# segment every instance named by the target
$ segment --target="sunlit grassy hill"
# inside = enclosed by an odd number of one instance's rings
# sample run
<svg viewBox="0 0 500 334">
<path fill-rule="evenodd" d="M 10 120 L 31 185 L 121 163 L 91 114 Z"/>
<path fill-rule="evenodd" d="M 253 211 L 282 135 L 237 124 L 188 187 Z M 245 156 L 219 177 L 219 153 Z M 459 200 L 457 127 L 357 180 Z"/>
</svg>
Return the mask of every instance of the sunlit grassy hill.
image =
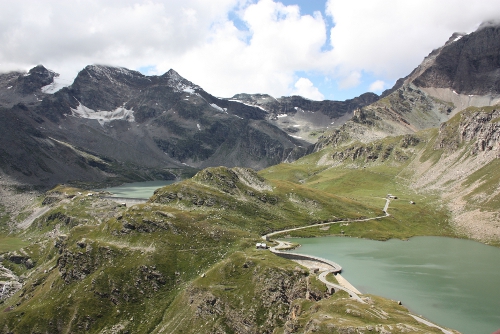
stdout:
<svg viewBox="0 0 500 334">
<path fill-rule="evenodd" d="M 147 203 L 127 207 L 79 189 L 59 186 L 34 202 L 33 208 L 47 208 L 31 225 L 13 232 L 2 246 L 2 279 L 19 284 L 20 289 L 8 298 L 3 298 L 0 316 L 0 330 L 4 333 L 64 333 L 68 332 L 115 333 L 167 332 L 172 333 L 293 333 L 314 329 L 318 332 L 342 332 L 354 328 L 398 328 L 399 333 L 410 329 L 432 332 L 429 328 L 414 321 L 393 301 L 370 296 L 373 307 L 390 315 L 384 319 L 373 315 L 365 306 L 355 305 L 344 295 L 327 296 L 325 287 L 311 271 L 263 250 L 253 249 L 263 234 L 292 227 L 312 226 L 289 234 L 293 236 L 338 235 L 378 239 L 403 238 L 419 235 L 471 237 L 498 245 L 495 229 L 499 202 L 497 165 L 498 113 L 495 108 L 472 108 L 458 114 L 438 129 L 423 130 L 414 134 L 391 136 L 369 142 L 353 141 L 330 145 L 291 164 L 279 164 L 256 173 L 251 169 L 218 167 L 202 170 L 192 178 L 158 189 Z M 362 222 L 355 219 L 382 216 L 388 193 L 393 196 L 388 209 L 390 216 Z M 17 219 L 20 227 L 29 215 L 29 209 Z M 319 228 L 315 223 L 348 221 Z"/>
</svg>

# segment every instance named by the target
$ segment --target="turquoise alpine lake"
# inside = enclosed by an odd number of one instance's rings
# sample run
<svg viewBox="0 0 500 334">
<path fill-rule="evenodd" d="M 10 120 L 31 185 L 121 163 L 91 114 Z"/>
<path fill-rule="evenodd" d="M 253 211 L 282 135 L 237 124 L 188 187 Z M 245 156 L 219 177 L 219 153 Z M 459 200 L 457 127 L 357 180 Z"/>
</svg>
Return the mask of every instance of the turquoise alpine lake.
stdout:
<svg viewBox="0 0 500 334">
<path fill-rule="evenodd" d="M 319 237 L 315 238 L 286 239 L 302 245 L 292 252 L 322 257 L 334 261 L 342 266 L 342 275 L 362 293 L 373 294 L 400 301 L 414 314 L 421 315 L 439 325 L 451 328 L 466 334 L 490 334 L 500 328 L 500 249 L 473 241 L 440 237 L 415 237 L 405 241 L 393 239 L 388 241 L 378 241 L 346 237 Z"/>
<path fill-rule="evenodd" d="M 178 180 L 167 180 L 169 181 L 161 180 L 151 181 L 128 183 L 115 187 L 111 187 L 102 190 L 106 191 L 111 192 L 113 197 L 132 198 L 144 199 L 148 199 L 153 195 L 155 190 L 164 186 L 178 182 Z"/>
</svg>

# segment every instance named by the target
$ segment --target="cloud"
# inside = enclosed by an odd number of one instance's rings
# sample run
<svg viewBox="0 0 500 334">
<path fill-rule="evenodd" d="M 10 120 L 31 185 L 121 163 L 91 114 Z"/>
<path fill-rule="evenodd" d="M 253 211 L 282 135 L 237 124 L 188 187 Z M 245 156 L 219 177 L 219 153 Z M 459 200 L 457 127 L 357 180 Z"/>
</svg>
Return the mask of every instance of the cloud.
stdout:
<svg viewBox="0 0 500 334">
<path fill-rule="evenodd" d="M 360 84 L 361 78 L 361 73 L 357 71 L 353 71 L 347 75 L 342 76 L 340 81 L 339 86 L 342 89 L 346 89 L 358 86 Z"/>
<path fill-rule="evenodd" d="M 164 70 L 173 65 L 181 74 L 195 81 L 203 87 L 211 87 L 213 93 L 220 96 L 230 96 L 236 93 L 268 93 L 275 96 L 287 95 L 291 94 L 296 71 L 308 71 L 318 68 L 318 64 L 315 60 L 321 58 L 321 47 L 325 44 L 327 37 L 326 25 L 323 18 L 319 13 L 315 16 L 301 15 L 297 6 L 287 6 L 268 0 L 262 0 L 249 6 L 240 11 L 241 19 L 249 29 L 245 35 L 230 21 L 223 22 L 213 27 L 209 38 L 210 42 L 193 49 L 177 59 L 163 62 L 158 67 Z"/>
<path fill-rule="evenodd" d="M 385 82 L 381 80 L 377 80 L 372 83 L 371 83 L 369 87 L 369 91 L 374 92 L 381 92 L 384 90 L 385 86 Z"/>
<path fill-rule="evenodd" d="M 470 32 L 476 29 L 479 23 L 492 18 L 500 13 L 500 1 L 489 0 L 472 2 L 467 0 L 451 0 L 441 1 L 429 0 L 411 1 L 389 0 L 355 0 L 349 1 L 327 0 L 327 14 L 332 17 L 335 25 L 331 30 L 331 44 L 333 48 L 331 56 L 337 63 L 339 68 L 345 72 L 354 70 L 372 73 L 381 77 L 393 80 L 407 75 L 414 68 L 435 48 L 442 46 L 453 32 L 460 31 Z"/>
<path fill-rule="evenodd" d="M 295 86 L 294 84 L 295 89 L 292 93 L 292 95 L 299 95 L 312 100 L 324 100 L 324 96 L 313 84 L 309 79 L 305 78 L 299 78 L 295 84 Z"/>
<path fill-rule="evenodd" d="M 230 96 L 242 92 L 271 94 L 275 96 L 289 95 L 300 90 L 312 97 L 321 94 L 314 84 L 306 90 L 306 81 L 297 82 L 298 73 L 313 73 L 318 77 L 335 80 L 340 89 L 352 88 L 363 83 L 369 73 L 370 80 L 389 82 L 406 75 L 433 49 L 442 45 L 454 31 L 472 32 L 482 21 L 494 19 L 493 15 L 500 12 L 500 1 L 488 0 L 473 3 L 465 0 L 422 0 L 418 2 L 394 0 L 355 0 L 351 1 L 325 0 L 326 15 L 316 11 L 313 15 L 302 15 L 299 6 L 286 6 L 278 1 L 266 0 L 120 0 L 61 1 L 57 0 L 4 0 L 0 17 L 0 71 L 29 68 L 40 63 L 60 73 L 65 77 L 73 77 L 86 65 L 96 63 L 146 70 L 148 74 L 161 74 L 171 68 L 176 69 L 180 74 L 218 96 Z"/>
<path fill-rule="evenodd" d="M 157 1 L 135 1 L 131 0 L 115 1 L 86 0 L 86 1 L 27 0 L 25 1 L 9 1 L 9 6 L 4 3 L 0 16 L 0 44 L 0 70 L 27 67 L 42 63 L 59 71 L 60 66 L 66 71 L 76 71 L 91 63 L 109 64 L 134 68 L 155 64 L 160 60 L 182 55 L 198 45 L 205 43 L 210 33 L 210 28 L 214 23 L 225 19 L 227 12 L 237 4 L 237 0 L 186 0 L 181 2 L 173 0 Z"/>
</svg>

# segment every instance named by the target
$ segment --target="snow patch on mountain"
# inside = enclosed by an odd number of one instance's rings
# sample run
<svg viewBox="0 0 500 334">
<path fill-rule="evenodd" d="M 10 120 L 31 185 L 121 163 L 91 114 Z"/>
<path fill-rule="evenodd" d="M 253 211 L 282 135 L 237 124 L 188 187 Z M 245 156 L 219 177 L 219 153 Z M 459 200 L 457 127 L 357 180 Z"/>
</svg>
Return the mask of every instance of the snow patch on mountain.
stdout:
<svg viewBox="0 0 500 334">
<path fill-rule="evenodd" d="M 133 114 L 133 110 L 128 110 L 123 107 L 119 107 L 112 111 L 96 111 L 92 109 L 86 107 L 82 104 L 80 102 L 76 109 L 71 108 L 72 116 L 76 117 L 89 119 L 93 119 L 97 120 L 100 124 L 102 126 L 114 120 L 126 120 L 130 122 L 135 122 L 135 118 Z"/>
<path fill-rule="evenodd" d="M 175 71 L 171 69 L 166 73 L 168 76 L 168 85 L 174 89 L 174 91 L 179 92 L 185 92 L 190 94 L 194 94 L 198 95 L 196 92 L 196 90 L 202 89 L 198 86 L 193 84 L 182 77 Z"/>
<path fill-rule="evenodd" d="M 243 104 L 247 106 L 254 107 L 256 107 L 262 110 L 267 112 L 267 110 L 261 106 L 247 103 L 240 101 L 242 100 L 233 99 L 229 99 L 229 101 L 233 102 L 237 102 Z"/>
<path fill-rule="evenodd" d="M 48 85 L 42 87 L 41 90 L 44 93 L 49 94 L 53 94 L 63 88 L 68 86 L 72 84 L 72 79 L 66 78 L 64 78 L 58 75 L 57 74 L 54 78 L 52 83 Z"/>
<path fill-rule="evenodd" d="M 210 105 L 210 106 L 219 111 L 227 113 L 227 108 L 222 108 L 217 105 L 213 103 L 211 104 Z"/>
<path fill-rule="evenodd" d="M 195 92 L 194 88 L 193 87 L 185 86 L 184 87 L 182 90 L 182 91 L 187 93 L 194 94 Z"/>
</svg>

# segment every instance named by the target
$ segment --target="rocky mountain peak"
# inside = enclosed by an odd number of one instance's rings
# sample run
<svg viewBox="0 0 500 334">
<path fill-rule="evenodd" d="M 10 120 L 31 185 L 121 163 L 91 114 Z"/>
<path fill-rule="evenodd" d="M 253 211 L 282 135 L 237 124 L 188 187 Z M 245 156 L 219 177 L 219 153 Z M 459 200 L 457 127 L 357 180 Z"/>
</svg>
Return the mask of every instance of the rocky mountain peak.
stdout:
<svg viewBox="0 0 500 334">
<path fill-rule="evenodd" d="M 469 95 L 500 95 L 500 26 L 497 21 L 483 23 L 475 32 L 469 34 L 457 33 L 453 34 L 444 46 L 433 51 L 423 62 L 408 78 L 405 82 L 412 82 L 419 87 L 426 88 L 440 88 L 449 89 L 456 94 Z"/>
<path fill-rule="evenodd" d="M 171 69 L 165 73 L 162 77 L 167 78 L 167 82 L 168 86 L 172 87 L 176 92 L 180 92 L 195 93 L 196 90 L 200 90 L 202 89 L 198 86 L 187 80 L 180 75 L 175 70 Z"/>
<path fill-rule="evenodd" d="M 28 73 L 20 75 L 17 79 L 16 87 L 16 91 L 23 94 L 31 94 L 39 91 L 43 87 L 48 85 L 52 83 L 55 77 L 60 75 L 46 68 L 42 65 L 39 65 L 31 69 L 30 69 Z"/>
<path fill-rule="evenodd" d="M 144 78 L 145 76 L 139 72 L 131 70 L 121 67 L 117 67 L 105 65 L 98 65 L 95 64 L 86 66 L 79 74 L 79 75 L 83 72 L 91 76 L 95 80 L 106 79 L 115 84 L 117 80 L 120 81 L 135 78 Z"/>
</svg>

